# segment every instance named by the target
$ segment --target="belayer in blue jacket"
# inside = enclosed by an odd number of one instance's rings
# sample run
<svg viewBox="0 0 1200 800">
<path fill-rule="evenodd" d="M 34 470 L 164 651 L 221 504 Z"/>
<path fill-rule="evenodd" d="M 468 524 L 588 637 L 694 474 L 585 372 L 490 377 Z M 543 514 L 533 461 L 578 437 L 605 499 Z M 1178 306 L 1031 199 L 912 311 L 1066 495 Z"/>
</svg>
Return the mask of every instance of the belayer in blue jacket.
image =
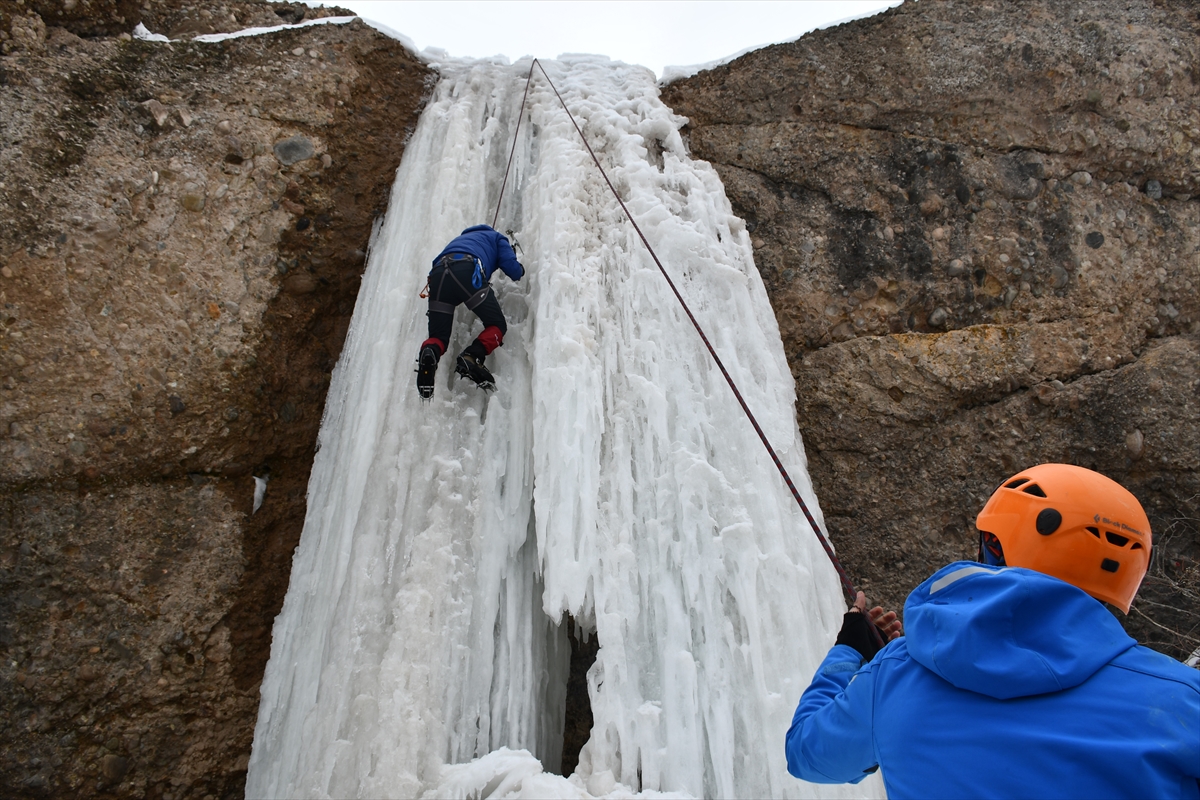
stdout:
<svg viewBox="0 0 1200 800">
<path fill-rule="evenodd" d="M 998 488 L 977 518 L 981 563 L 959 561 L 941 569 L 913 591 L 905 604 L 905 637 L 894 636 L 882 650 L 872 642 L 862 593 L 846 617 L 841 634 L 800 701 L 785 741 L 790 774 L 814 783 L 855 783 L 879 769 L 890 798 L 1200 798 L 1200 672 L 1134 642 L 1100 600 L 1127 612 L 1149 564 L 1151 540 L 1148 518 L 1132 493 L 1090 469 L 1047 463 L 1017 474 Z M 899 633 L 899 624 L 876 607 L 871 613 L 887 634 Z"/>
<path fill-rule="evenodd" d="M 456 372 L 470 379 L 485 389 L 495 389 L 494 378 L 484 364 L 485 357 L 502 344 L 508 326 L 489 282 L 492 275 L 498 268 L 516 282 L 525 274 L 507 238 L 486 224 L 467 228 L 447 245 L 434 260 L 429 276 L 428 338 L 421 345 L 418 356 L 417 386 L 420 396 L 427 399 L 432 396 L 437 364 L 448 347 L 456 307 L 461 303 L 477 315 L 485 328 L 457 358 Z"/>
</svg>

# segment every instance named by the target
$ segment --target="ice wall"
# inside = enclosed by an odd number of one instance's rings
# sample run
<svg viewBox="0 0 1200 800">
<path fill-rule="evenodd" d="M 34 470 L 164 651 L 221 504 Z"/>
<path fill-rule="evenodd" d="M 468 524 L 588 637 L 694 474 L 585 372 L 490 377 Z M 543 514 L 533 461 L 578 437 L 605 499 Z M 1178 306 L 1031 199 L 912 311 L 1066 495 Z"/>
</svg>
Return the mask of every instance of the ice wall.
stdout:
<svg viewBox="0 0 1200 800">
<path fill-rule="evenodd" d="M 432 403 L 422 404 L 414 389 L 413 359 L 425 333 L 425 301 L 417 297 L 432 258 L 462 227 L 491 220 L 530 63 L 448 62 L 398 172 L 389 211 L 374 241 L 349 336 L 332 382 L 309 489 L 309 509 L 283 609 L 276 621 L 247 782 L 248 797 L 369 797 L 546 795 L 855 796 L 881 792 L 878 783 L 845 789 L 804 785 L 786 775 L 781 744 L 796 702 L 833 638 L 844 607 L 835 574 L 711 360 L 595 168 L 550 89 L 535 76 L 498 227 L 515 230 L 528 276 L 515 285 L 498 273 L 492 282 L 510 324 L 504 346 L 489 359 L 499 387 L 490 397 L 453 376 L 451 361 L 442 362 Z M 625 200 L 707 332 L 818 518 L 793 415 L 794 392 L 775 321 L 742 222 L 733 215 L 714 170 L 687 158 L 678 129 L 683 122 L 659 102 L 652 73 L 592 56 L 545 64 Z M 588 679 L 595 725 L 570 781 L 550 774 L 559 764 L 568 660 L 566 613 L 599 636 L 600 651 Z M 451 355 L 467 344 L 481 325 L 460 307 Z"/>
</svg>

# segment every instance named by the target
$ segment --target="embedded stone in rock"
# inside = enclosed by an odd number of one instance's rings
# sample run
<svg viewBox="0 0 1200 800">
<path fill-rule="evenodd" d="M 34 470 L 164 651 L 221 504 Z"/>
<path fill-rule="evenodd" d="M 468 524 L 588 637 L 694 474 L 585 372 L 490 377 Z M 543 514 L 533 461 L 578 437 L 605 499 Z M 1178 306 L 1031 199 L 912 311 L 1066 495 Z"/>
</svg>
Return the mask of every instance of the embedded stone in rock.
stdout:
<svg viewBox="0 0 1200 800">
<path fill-rule="evenodd" d="M 186 405 L 178 395 L 170 395 L 168 399 L 171 415 L 175 416 L 187 409 Z"/>
<path fill-rule="evenodd" d="M 283 165 L 289 165 L 312 158 L 315 153 L 312 143 L 307 137 L 297 135 L 276 143 L 273 150 L 276 157 Z"/>
<path fill-rule="evenodd" d="M 242 143 L 238 137 L 231 135 L 225 137 L 227 153 L 224 159 L 226 163 L 237 165 L 242 164 L 245 160 L 246 154 Z"/>
<path fill-rule="evenodd" d="M 181 200 L 181 204 L 186 210 L 194 212 L 200 212 L 205 208 L 206 200 L 203 194 L 196 192 L 189 192 L 182 195 Z"/>
<path fill-rule="evenodd" d="M 100 763 L 101 772 L 106 780 L 110 782 L 115 782 L 120 780 L 126 773 L 128 769 L 128 761 L 126 758 L 112 754 L 107 754 L 101 758 Z"/>
<path fill-rule="evenodd" d="M 931 327 L 940 328 L 946 323 L 949 314 L 945 308 L 940 307 L 935 309 L 929 314 L 928 322 Z"/>
<path fill-rule="evenodd" d="M 1065 287 L 1069 280 L 1069 275 L 1063 267 L 1059 266 L 1054 266 L 1051 271 L 1051 284 L 1054 289 L 1060 289 Z"/>
<path fill-rule="evenodd" d="M 1160 182 L 1156 180 L 1149 180 L 1145 185 L 1145 192 L 1148 197 L 1153 200 L 1161 200 L 1162 196 L 1162 186 Z"/>
<path fill-rule="evenodd" d="M 1136 429 L 1126 436 L 1125 441 L 1126 449 L 1131 460 L 1138 460 L 1142 456 L 1144 445 L 1144 436 L 1140 430 Z"/>
<path fill-rule="evenodd" d="M 102 220 L 96 224 L 93 233 L 94 237 L 101 241 L 110 241 L 116 238 L 121 232 L 120 226 L 113 222 Z"/>
<path fill-rule="evenodd" d="M 313 292 L 317 287 L 317 281 L 309 275 L 302 273 L 298 273 L 289 277 L 284 281 L 283 286 L 284 290 L 290 294 L 305 294 Z"/>
<path fill-rule="evenodd" d="M 140 104 L 151 117 L 157 127 L 164 128 L 169 118 L 169 109 L 157 100 L 151 99 Z"/>
<path fill-rule="evenodd" d="M 1093 249 L 1097 249 L 1104 244 L 1105 238 L 1103 234 L 1097 231 L 1094 231 L 1087 234 L 1085 238 L 1085 241 L 1088 246 Z"/>
</svg>

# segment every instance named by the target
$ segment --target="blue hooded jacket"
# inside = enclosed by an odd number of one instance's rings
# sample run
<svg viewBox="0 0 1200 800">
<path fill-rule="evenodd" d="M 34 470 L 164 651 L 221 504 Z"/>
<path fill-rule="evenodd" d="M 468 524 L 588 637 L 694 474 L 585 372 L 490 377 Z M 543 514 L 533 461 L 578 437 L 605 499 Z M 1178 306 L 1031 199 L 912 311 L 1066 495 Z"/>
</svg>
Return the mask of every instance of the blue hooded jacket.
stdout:
<svg viewBox="0 0 1200 800">
<path fill-rule="evenodd" d="M 890 798 L 1034 797 L 1039 798 L 1200 798 L 1200 672 L 1135 643 L 1103 605 L 1069 583 L 1031 570 L 957 562 L 937 572 L 910 594 L 905 607 L 906 636 L 891 642 L 865 666 L 854 648 L 835 644 L 801 699 L 785 742 L 789 773 L 815 783 L 856 783 L 879 766 Z"/>
<path fill-rule="evenodd" d="M 511 280 L 518 281 L 524 274 L 524 269 L 517 259 L 507 238 L 489 226 L 481 224 L 469 227 L 449 243 L 433 261 L 434 265 L 446 254 L 466 254 L 475 257 L 483 267 L 483 280 L 489 280 L 496 269 L 501 269 Z"/>
</svg>

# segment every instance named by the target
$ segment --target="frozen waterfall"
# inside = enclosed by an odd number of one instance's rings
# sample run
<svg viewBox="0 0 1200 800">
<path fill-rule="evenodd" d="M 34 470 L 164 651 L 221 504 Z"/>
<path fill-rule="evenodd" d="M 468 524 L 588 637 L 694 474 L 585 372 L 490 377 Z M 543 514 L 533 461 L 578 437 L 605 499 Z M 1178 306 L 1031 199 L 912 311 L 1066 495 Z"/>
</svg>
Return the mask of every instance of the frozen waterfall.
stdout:
<svg viewBox="0 0 1200 800">
<path fill-rule="evenodd" d="M 504 346 L 489 359 L 499 389 L 489 396 L 453 375 L 453 360 L 443 360 L 432 402 L 423 405 L 414 388 L 414 357 L 425 334 L 425 301 L 418 297 L 433 256 L 464 227 L 492 220 L 530 61 L 514 64 L 456 60 L 439 65 L 442 77 L 403 158 L 386 217 L 376 233 L 349 335 L 331 386 L 308 493 L 308 513 L 283 608 L 275 623 L 247 782 L 247 797 L 696 796 L 738 797 L 883 796 L 877 777 L 858 787 L 815 787 L 787 776 L 782 741 L 799 697 L 834 637 L 845 607 L 834 571 L 712 361 L 608 190 L 546 82 L 535 75 L 497 228 L 514 230 L 528 276 L 518 284 L 497 273 L 492 282 L 510 325 Z M 688 157 L 677 129 L 685 122 L 661 104 L 651 72 L 596 57 L 566 57 L 544 65 L 820 520 L 794 418 L 794 387 L 743 222 L 733 215 L 715 170 Z M 569 659 L 568 614 L 601 645 L 587 679 L 595 724 L 573 777 L 558 777 Z M 450 354 L 463 348 L 482 326 L 460 307 Z"/>
</svg>

